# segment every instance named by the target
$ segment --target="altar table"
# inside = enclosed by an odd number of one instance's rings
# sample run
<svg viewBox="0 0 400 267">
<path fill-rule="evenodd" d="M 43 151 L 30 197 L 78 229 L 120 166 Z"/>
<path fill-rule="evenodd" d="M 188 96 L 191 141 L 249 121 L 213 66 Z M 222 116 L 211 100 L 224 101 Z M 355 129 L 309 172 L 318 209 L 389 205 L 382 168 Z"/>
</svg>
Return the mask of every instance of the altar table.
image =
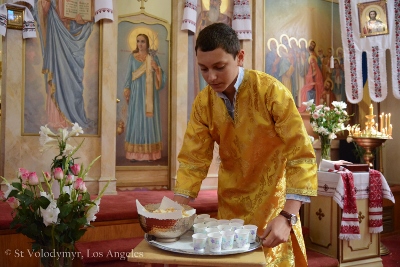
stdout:
<svg viewBox="0 0 400 267">
<path fill-rule="evenodd" d="M 216 256 L 209 256 L 182 254 L 166 251 L 148 244 L 145 239 L 134 248 L 128 256 L 128 261 L 133 262 L 144 263 L 145 265 L 150 267 L 152 263 L 165 264 L 174 264 L 188 266 L 213 266 L 228 267 L 232 266 L 255 267 L 266 266 L 265 256 L 262 247 L 252 251 L 244 253 L 230 255 Z"/>
<path fill-rule="evenodd" d="M 339 188 L 341 177 L 339 173 L 331 172 L 318 171 L 318 197 L 312 197 L 311 203 L 304 205 L 304 226 L 309 229 L 309 233 L 305 237 L 306 247 L 310 249 L 338 259 L 340 266 L 349 266 L 378 267 L 382 266 L 382 261 L 380 257 L 380 235 L 369 233 L 368 220 L 368 196 L 369 172 L 353 172 L 354 184 L 356 191 L 357 210 L 360 226 L 361 239 L 355 240 L 342 240 L 338 238 L 340 229 L 342 210 L 339 206 L 343 192 Z M 383 197 L 395 201 L 386 180 L 382 175 L 382 183 Z"/>
</svg>

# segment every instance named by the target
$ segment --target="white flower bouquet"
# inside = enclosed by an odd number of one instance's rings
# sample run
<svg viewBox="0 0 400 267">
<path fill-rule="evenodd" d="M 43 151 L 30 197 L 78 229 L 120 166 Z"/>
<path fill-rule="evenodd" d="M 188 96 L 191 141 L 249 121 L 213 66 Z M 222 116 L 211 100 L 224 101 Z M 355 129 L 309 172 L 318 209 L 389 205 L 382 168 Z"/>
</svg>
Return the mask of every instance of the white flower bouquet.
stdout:
<svg viewBox="0 0 400 267">
<path fill-rule="evenodd" d="M 20 167 L 17 174 L 18 181 L 10 184 L 6 178 L 2 177 L 8 189 L 4 192 L 0 192 L 0 199 L 9 203 L 12 208 L 13 221 L 10 226 L 18 232 L 34 240 L 32 247 L 33 251 L 62 252 L 70 252 L 74 250 L 74 243 L 82 237 L 90 223 L 96 219 L 96 215 L 99 211 L 100 200 L 108 184 L 104 188 L 102 192 L 93 200 L 87 190 L 84 180 L 91 167 L 100 156 L 91 162 L 87 168 L 75 163 L 74 153 L 81 147 L 83 140 L 76 148 L 68 143 L 69 138 L 82 134 L 84 130 L 75 122 L 70 132 L 66 129 L 59 129 L 57 133 L 53 133 L 47 126 L 40 127 L 40 142 L 42 146 L 42 153 L 54 147 L 59 150 L 59 154 L 55 156 L 51 165 L 51 172 L 42 172 L 42 182 L 35 173 Z M 43 266 L 57 266 L 61 261 L 55 257 L 42 257 Z M 52 190 L 53 183 L 58 183 L 60 195 L 56 198 Z"/>
</svg>

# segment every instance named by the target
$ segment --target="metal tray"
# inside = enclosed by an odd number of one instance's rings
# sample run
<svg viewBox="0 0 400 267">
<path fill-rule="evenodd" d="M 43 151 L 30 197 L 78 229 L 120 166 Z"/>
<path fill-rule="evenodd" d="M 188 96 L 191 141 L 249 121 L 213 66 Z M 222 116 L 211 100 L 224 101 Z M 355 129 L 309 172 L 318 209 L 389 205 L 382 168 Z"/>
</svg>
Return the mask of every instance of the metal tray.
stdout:
<svg viewBox="0 0 400 267">
<path fill-rule="evenodd" d="M 219 252 L 211 252 L 207 249 L 203 252 L 194 251 L 192 243 L 192 237 L 193 231 L 187 231 L 178 241 L 167 243 L 157 241 L 155 237 L 151 235 L 145 234 L 144 238 L 150 245 L 154 246 L 163 250 L 184 254 L 199 255 L 210 255 L 214 256 L 219 255 L 227 255 L 244 253 L 252 251 L 260 247 L 262 243 L 258 236 L 256 242 L 249 244 L 243 248 L 234 248 L 230 250 L 222 250 Z"/>
</svg>

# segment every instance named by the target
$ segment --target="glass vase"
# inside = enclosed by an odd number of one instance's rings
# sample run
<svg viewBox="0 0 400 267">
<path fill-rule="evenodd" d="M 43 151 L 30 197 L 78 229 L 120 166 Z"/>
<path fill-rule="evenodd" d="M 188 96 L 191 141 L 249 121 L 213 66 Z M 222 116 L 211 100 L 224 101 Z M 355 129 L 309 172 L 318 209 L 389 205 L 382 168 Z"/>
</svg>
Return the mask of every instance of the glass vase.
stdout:
<svg viewBox="0 0 400 267">
<path fill-rule="evenodd" d="M 332 140 L 328 138 L 330 136 L 326 135 L 319 135 L 319 138 L 321 146 L 321 159 L 330 160 L 331 158 L 331 142 Z"/>
<path fill-rule="evenodd" d="M 41 255 L 41 266 L 44 267 L 72 267 L 72 265 L 73 251 L 70 251 L 70 249 L 64 246 L 58 244 L 57 243 L 56 248 L 50 247 L 42 247 L 40 255 Z"/>
</svg>

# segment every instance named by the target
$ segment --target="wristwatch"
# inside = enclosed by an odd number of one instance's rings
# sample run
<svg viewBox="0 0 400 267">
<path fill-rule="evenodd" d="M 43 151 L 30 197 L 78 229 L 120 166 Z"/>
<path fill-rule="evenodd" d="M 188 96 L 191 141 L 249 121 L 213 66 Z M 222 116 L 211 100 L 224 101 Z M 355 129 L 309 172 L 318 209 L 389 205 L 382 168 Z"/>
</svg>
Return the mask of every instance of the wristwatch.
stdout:
<svg viewBox="0 0 400 267">
<path fill-rule="evenodd" d="M 280 215 L 284 216 L 288 221 L 290 226 L 291 225 L 292 226 L 296 224 L 298 220 L 297 216 L 295 214 L 291 214 L 283 210 L 280 213 Z"/>
</svg>

